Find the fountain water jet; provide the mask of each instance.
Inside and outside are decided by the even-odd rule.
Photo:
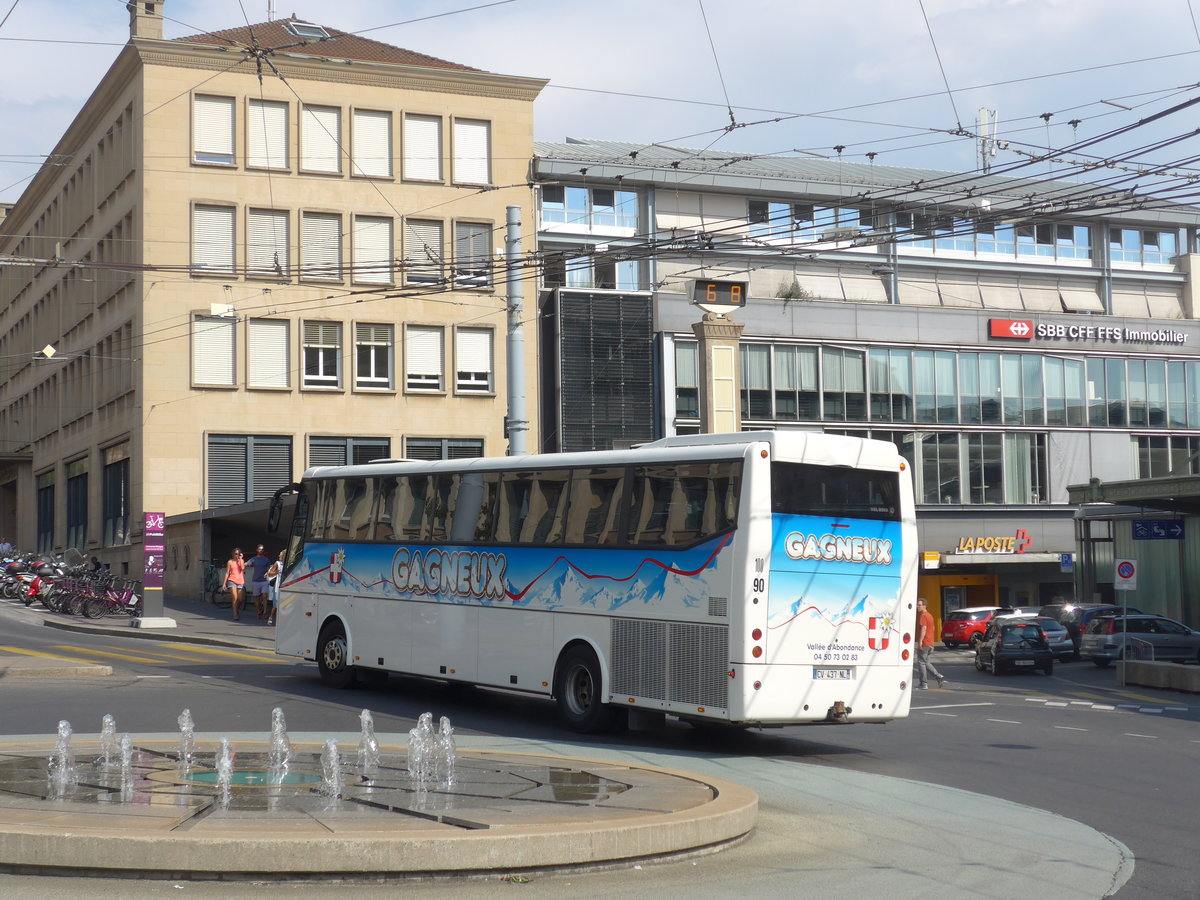
[[[100,740],[103,767],[108,768],[112,766],[118,749],[115,731],[115,718],[110,714],[105,714],[102,719]]]
[[[51,796],[55,799],[63,799],[74,784],[75,776],[74,754],[71,745],[72,728],[68,721],[60,719],[55,749],[48,763]]]
[[[434,740],[435,752],[435,765],[437,778],[439,785],[442,789],[452,788],[456,782],[456,746],[449,717],[441,716],[439,726],[439,731]]]
[[[178,759],[180,770],[185,771],[189,769],[194,761],[195,746],[194,727],[190,709],[183,709],[177,720],[180,731],[179,755]]]
[[[339,799],[344,791],[344,782],[341,763],[336,739],[328,739],[325,744],[321,757],[322,770],[324,779],[320,789],[321,793],[333,800]]]
[[[407,767],[415,790],[419,793],[426,792],[434,774],[434,744],[431,713],[425,712],[419,716],[417,726],[409,731],[409,737]]]
[[[269,756],[269,768],[272,774],[281,782],[286,775],[289,762],[293,756],[293,751],[287,729],[285,718],[282,709],[277,707],[272,710],[272,717],[271,738]]]
[[[133,791],[132,759],[133,755],[132,741],[129,733],[124,733],[120,741],[120,755],[121,799],[126,802],[131,799]]]
[[[358,749],[358,766],[361,774],[367,774],[375,771],[379,764],[380,759],[379,744],[375,734],[372,715],[368,709],[363,709],[360,714],[361,734]]]
[[[216,762],[220,806],[224,809],[228,809],[231,798],[231,789],[233,769],[233,753],[228,739],[222,736]]]

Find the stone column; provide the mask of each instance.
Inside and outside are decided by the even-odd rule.
[[[1200,318],[1200,284],[1197,279],[1200,274],[1200,254],[1186,254],[1179,257],[1179,263],[1180,271],[1188,276],[1187,280],[1183,286],[1182,299],[1183,314],[1185,318],[1193,319]]]
[[[692,328],[699,342],[699,397],[701,433],[732,433],[741,431],[740,400],[740,361],[739,354],[740,338],[744,325],[733,321],[728,315],[707,312],[700,323],[693,324]]]

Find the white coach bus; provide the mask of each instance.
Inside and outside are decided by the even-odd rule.
[[[351,466],[315,468],[275,497],[270,525],[277,528],[284,491],[297,492],[277,619],[277,653],[316,661],[325,683],[347,688],[367,669],[552,696],[567,726],[587,733],[610,727],[627,710],[745,726],[774,726],[813,722],[879,722],[908,715],[915,620],[916,546],[911,479],[905,462],[891,443],[806,432],[750,432],[672,437],[625,450],[437,461],[386,460]]]

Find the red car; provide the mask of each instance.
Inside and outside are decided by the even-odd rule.
[[[975,607],[962,609],[949,613],[944,620],[942,628],[942,639],[945,646],[951,648],[966,645],[974,647],[981,641],[989,621],[997,614],[1010,615],[1021,610],[999,607]]]

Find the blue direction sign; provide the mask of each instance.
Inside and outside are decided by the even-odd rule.
[[[1132,523],[1132,536],[1134,540],[1182,540],[1184,536],[1184,521],[1174,519],[1134,519]]]

